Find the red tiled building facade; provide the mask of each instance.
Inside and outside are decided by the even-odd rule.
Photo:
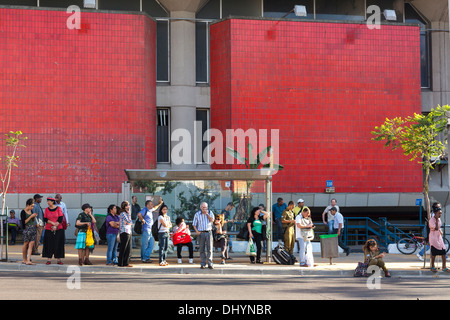
[[[10,193],[55,193],[97,193],[120,192],[122,182],[126,180],[124,168],[153,168],[156,164],[155,143],[156,102],[155,59],[156,23],[147,16],[140,14],[122,14],[95,12],[82,12],[81,29],[71,29],[67,28],[67,19],[72,16],[65,11],[0,8],[0,132],[21,130],[28,139],[25,143],[27,148],[20,151],[21,163],[15,170]],[[3,143],[0,148],[0,154],[6,154]]]
[[[402,154],[383,149],[382,144],[371,141],[371,131],[388,117],[406,116],[421,112],[421,101],[419,28],[415,26],[384,25],[378,30],[371,30],[363,23],[343,23],[229,19],[211,25],[211,127],[221,129],[224,134],[226,129],[279,129],[279,161],[285,168],[274,176],[273,191],[279,193],[293,193],[324,192],[327,180],[332,180],[337,192],[421,192],[422,176],[420,165],[414,162],[407,162]],[[215,164],[214,168],[243,168],[238,164],[231,166]]]
[[[380,143],[372,142],[370,131],[387,117],[405,116],[421,112],[420,56],[419,27],[406,25],[383,25],[380,30],[369,30],[364,23],[345,23],[228,19],[210,25],[211,128],[218,128],[225,134],[225,129],[279,129],[279,162],[286,168],[274,177],[274,192],[324,192],[326,180],[333,180],[337,192],[420,192],[422,183],[421,166],[404,160],[403,155],[382,149]],[[69,14],[61,10],[36,10],[0,8],[0,131],[21,130],[28,138],[10,192],[15,193],[101,193],[120,192],[121,183],[127,179],[123,170],[156,168],[156,22],[144,14],[93,12],[83,12],[81,29],[69,29],[66,24]],[[2,144],[0,154],[6,154]]]

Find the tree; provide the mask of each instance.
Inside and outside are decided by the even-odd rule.
[[[11,131],[7,134],[5,134],[5,142],[7,149],[12,150],[10,155],[7,154],[4,159],[0,159],[5,164],[4,171],[0,171],[0,176],[1,186],[0,195],[2,198],[2,210],[0,214],[1,215],[5,214],[6,202],[6,196],[10,185],[11,179],[12,170],[14,167],[18,167],[17,162],[20,161],[20,157],[17,154],[19,148],[23,148],[26,146],[22,144],[22,141],[27,139],[27,137],[22,137],[22,131],[17,131],[15,132]],[[0,256],[3,260],[3,228],[0,226],[1,231],[0,232],[2,239],[2,243]]]
[[[423,190],[427,213],[428,220],[430,219],[431,209],[429,195],[429,184],[430,172],[438,161],[444,157],[447,142],[446,135],[443,143],[439,138],[439,133],[446,133],[447,123],[447,117],[450,113],[450,105],[439,106],[432,110],[427,114],[416,114],[405,118],[397,117],[392,119],[388,119],[380,126],[376,126],[374,131],[370,132],[375,136],[372,140],[385,142],[384,146],[392,148],[394,150],[401,148],[405,156],[409,157],[411,161],[417,160],[422,166],[424,174]]]

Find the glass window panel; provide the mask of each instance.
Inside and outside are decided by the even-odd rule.
[[[153,17],[168,17],[168,13],[154,0],[142,0],[142,3],[143,11]]]
[[[169,20],[157,20],[157,81],[168,82],[169,80],[169,58],[170,60],[169,53]]]
[[[365,21],[365,13],[364,0],[316,0],[316,19],[325,20],[335,20],[358,21]]]
[[[199,10],[196,15],[196,18],[201,19],[220,19],[220,0],[211,0],[206,3],[206,5]]]
[[[249,16],[261,17],[262,11],[262,0],[248,0],[244,1],[240,0],[222,0],[222,18],[226,18],[230,16]]]
[[[207,22],[197,22],[196,25],[196,81],[202,83],[208,82],[208,31],[209,27]]]
[[[314,19],[314,0],[264,0],[264,17],[275,18],[279,18],[283,17],[293,19]],[[306,17],[299,17],[295,16],[294,12],[288,13],[293,9],[295,5],[303,5],[306,7],[307,15]]]
[[[161,162],[165,163],[169,162],[169,150],[170,144],[169,129],[170,131],[169,122],[169,109],[158,109],[157,112],[157,162]]]

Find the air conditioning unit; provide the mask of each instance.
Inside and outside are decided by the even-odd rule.
[[[84,0],[84,8],[94,8],[95,10],[96,6],[96,0]]]

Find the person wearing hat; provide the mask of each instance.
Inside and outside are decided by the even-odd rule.
[[[33,198],[35,203],[34,208],[33,206],[32,213],[37,213],[36,222],[36,238],[32,251],[32,255],[40,255],[39,251],[38,253],[38,248],[41,241],[43,241],[44,225],[44,211],[40,205],[42,201],[43,196],[39,194],[35,194]]]
[[[93,226],[96,222],[96,221],[92,213],[92,207],[87,203],[82,205],[82,211],[77,217],[75,226],[78,230],[75,247],[78,251],[79,265],[82,266],[83,264],[88,265],[92,265],[89,259],[90,249],[94,247],[93,230]]]
[[[48,207],[46,209],[44,213],[45,232],[44,233],[43,246],[42,257],[46,258],[48,259],[46,263],[47,265],[51,264],[51,259],[53,256],[57,259],[57,263],[61,265],[63,264],[61,259],[65,257],[64,238],[64,231],[62,225],[63,220],[64,216],[62,211],[60,207],[56,206],[56,199],[49,197],[47,200]]]
[[[297,216],[302,213],[305,208],[309,210],[309,208],[308,207],[304,205],[304,201],[301,197],[297,202],[297,206],[295,206],[293,210],[294,214],[294,218],[295,220]],[[295,240],[295,243],[297,243],[298,253],[300,253],[301,247],[301,246],[299,241],[297,237]]]
[[[284,230],[284,247],[288,253],[292,256],[293,256],[293,251],[295,244],[295,221],[294,214],[293,210],[295,205],[293,201],[289,201],[287,208],[283,211],[282,215],[281,220],[285,229]]]

